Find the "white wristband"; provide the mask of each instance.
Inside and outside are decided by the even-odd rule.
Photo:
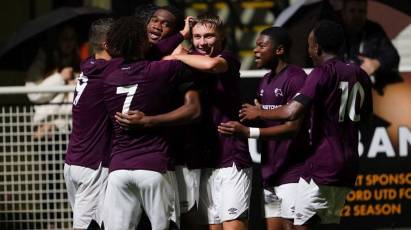
[[[251,127],[249,129],[249,137],[252,138],[258,139],[260,135],[260,130],[259,128]]]

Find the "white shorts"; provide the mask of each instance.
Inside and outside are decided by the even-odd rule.
[[[248,212],[250,203],[252,172],[251,168],[239,169],[238,170],[234,163],[232,167],[216,169],[202,169],[200,192],[200,212],[204,220],[207,224],[220,224],[226,221],[242,218],[248,219]]]
[[[177,195],[175,191],[176,186],[175,173],[171,171],[162,174],[158,172],[149,170],[117,170],[110,173],[108,180],[106,195],[104,205],[104,212],[103,216],[104,224],[106,230],[126,229],[135,229],[139,222],[143,211],[147,214],[153,230],[161,230],[168,229],[171,220],[177,223],[177,219],[176,203],[175,199]]]
[[[345,196],[349,193],[351,189],[347,187],[339,187],[333,186],[317,185],[312,179],[309,183],[301,178],[299,179],[298,186],[298,192],[299,196],[297,197],[295,206],[296,206],[294,222],[294,225],[301,225],[306,224],[307,221],[315,215],[319,216],[322,224],[326,224],[339,223],[341,210],[345,202]]]
[[[298,195],[297,191],[298,183],[287,183],[282,185],[264,189],[264,202],[265,218],[279,217],[289,219],[294,219],[295,204],[296,196]]]
[[[176,166],[175,169],[176,177],[178,186],[178,190],[180,205],[180,209],[181,213],[185,213],[191,210],[195,205],[199,203],[199,189],[200,185],[201,169],[189,169],[185,166]]]
[[[101,165],[96,170],[81,166],[64,164],[64,175],[69,201],[73,211],[73,228],[86,229],[89,225],[92,219],[96,220],[99,223],[101,223],[101,216],[99,215],[102,209],[101,197],[104,196],[104,190],[105,184],[108,174],[108,170],[101,167]]]

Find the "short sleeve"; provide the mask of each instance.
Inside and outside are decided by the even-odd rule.
[[[180,95],[184,95],[187,92],[191,90],[198,90],[198,87],[194,82],[190,81],[189,82],[185,82],[181,83],[178,87],[178,92]]]
[[[320,68],[315,68],[307,77],[307,78],[303,86],[294,97],[293,100],[297,101],[307,106],[308,105],[315,101],[325,84],[325,76],[324,72],[325,71]]]
[[[285,100],[289,101],[301,90],[304,85],[305,81],[307,76],[306,75],[302,70],[301,72],[297,72],[289,79],[287,83],[286,93],[287,99]]]
[[[228,65],[228,71],[231,72],[238,72],[240,69],[241,64],[238,58],[235,54],[232,53],[227,51],[224,51],[218,55],[220,57],[226,60],[226,61]]]

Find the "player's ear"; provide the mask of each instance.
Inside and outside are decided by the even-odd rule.
[[[104,42],[103,41],[102,46],[104,50],[108,50],[108,47],[107,42]]]
[[[284,54],[285,52],[284,47],[281,45],[280,45],[276,47],[274,51],[275,55],[280,56]]]

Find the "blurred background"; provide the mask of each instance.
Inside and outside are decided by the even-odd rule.
[[[411,0],[370,0],[351,5],[345,0],[274,0],[270,1],[222,0],[49,0],[14,0],[0,6],[0,208],[0,229],[71,229],[71,211],[68,204],[62,175],[63,161],[71,126],[71,106],[73,83],[78,73],[78,63],[89,55],[87,40],[88,27],[93,20],[100,17],[133,15],[135,7],[147,3],[154,3],[161,6],[172,4],[183,10],[185,14],[194,16],[207,11],[217,13],[227,25],[229,38],[228,48],[238,54],[241,60],[243,101],[251,101],[264,70],[255,70],[253,52],[256,37],[264,28],[275,25],[286,27],[293,39],[290,62],[305,68],[309,72],[312,64],[307,54],[307,35],[313,25],[321,19],[329,19],[342,23],[347,31],[347,48],[340,54],[348,60],[363,65],[357,55],[379,60],[382,64],[379,69],[370,72],[373,82],[374,116],[373,127],[361,135],[360,154],[362,183],[358,183],[347,199],[347,204],[344,208],[342,226],[324,226],[319,229],[411,229],[411,44]],[[258,159],[255,166],[256,181],[254,180],[250,229],[263,229],[263,221],[261,217],[258,174]],[[23,87],[43,86],[41,91]],[[64,81],[54,75],[56,68]],[[258,149],[253,149],[253,153],[258,154]]]

